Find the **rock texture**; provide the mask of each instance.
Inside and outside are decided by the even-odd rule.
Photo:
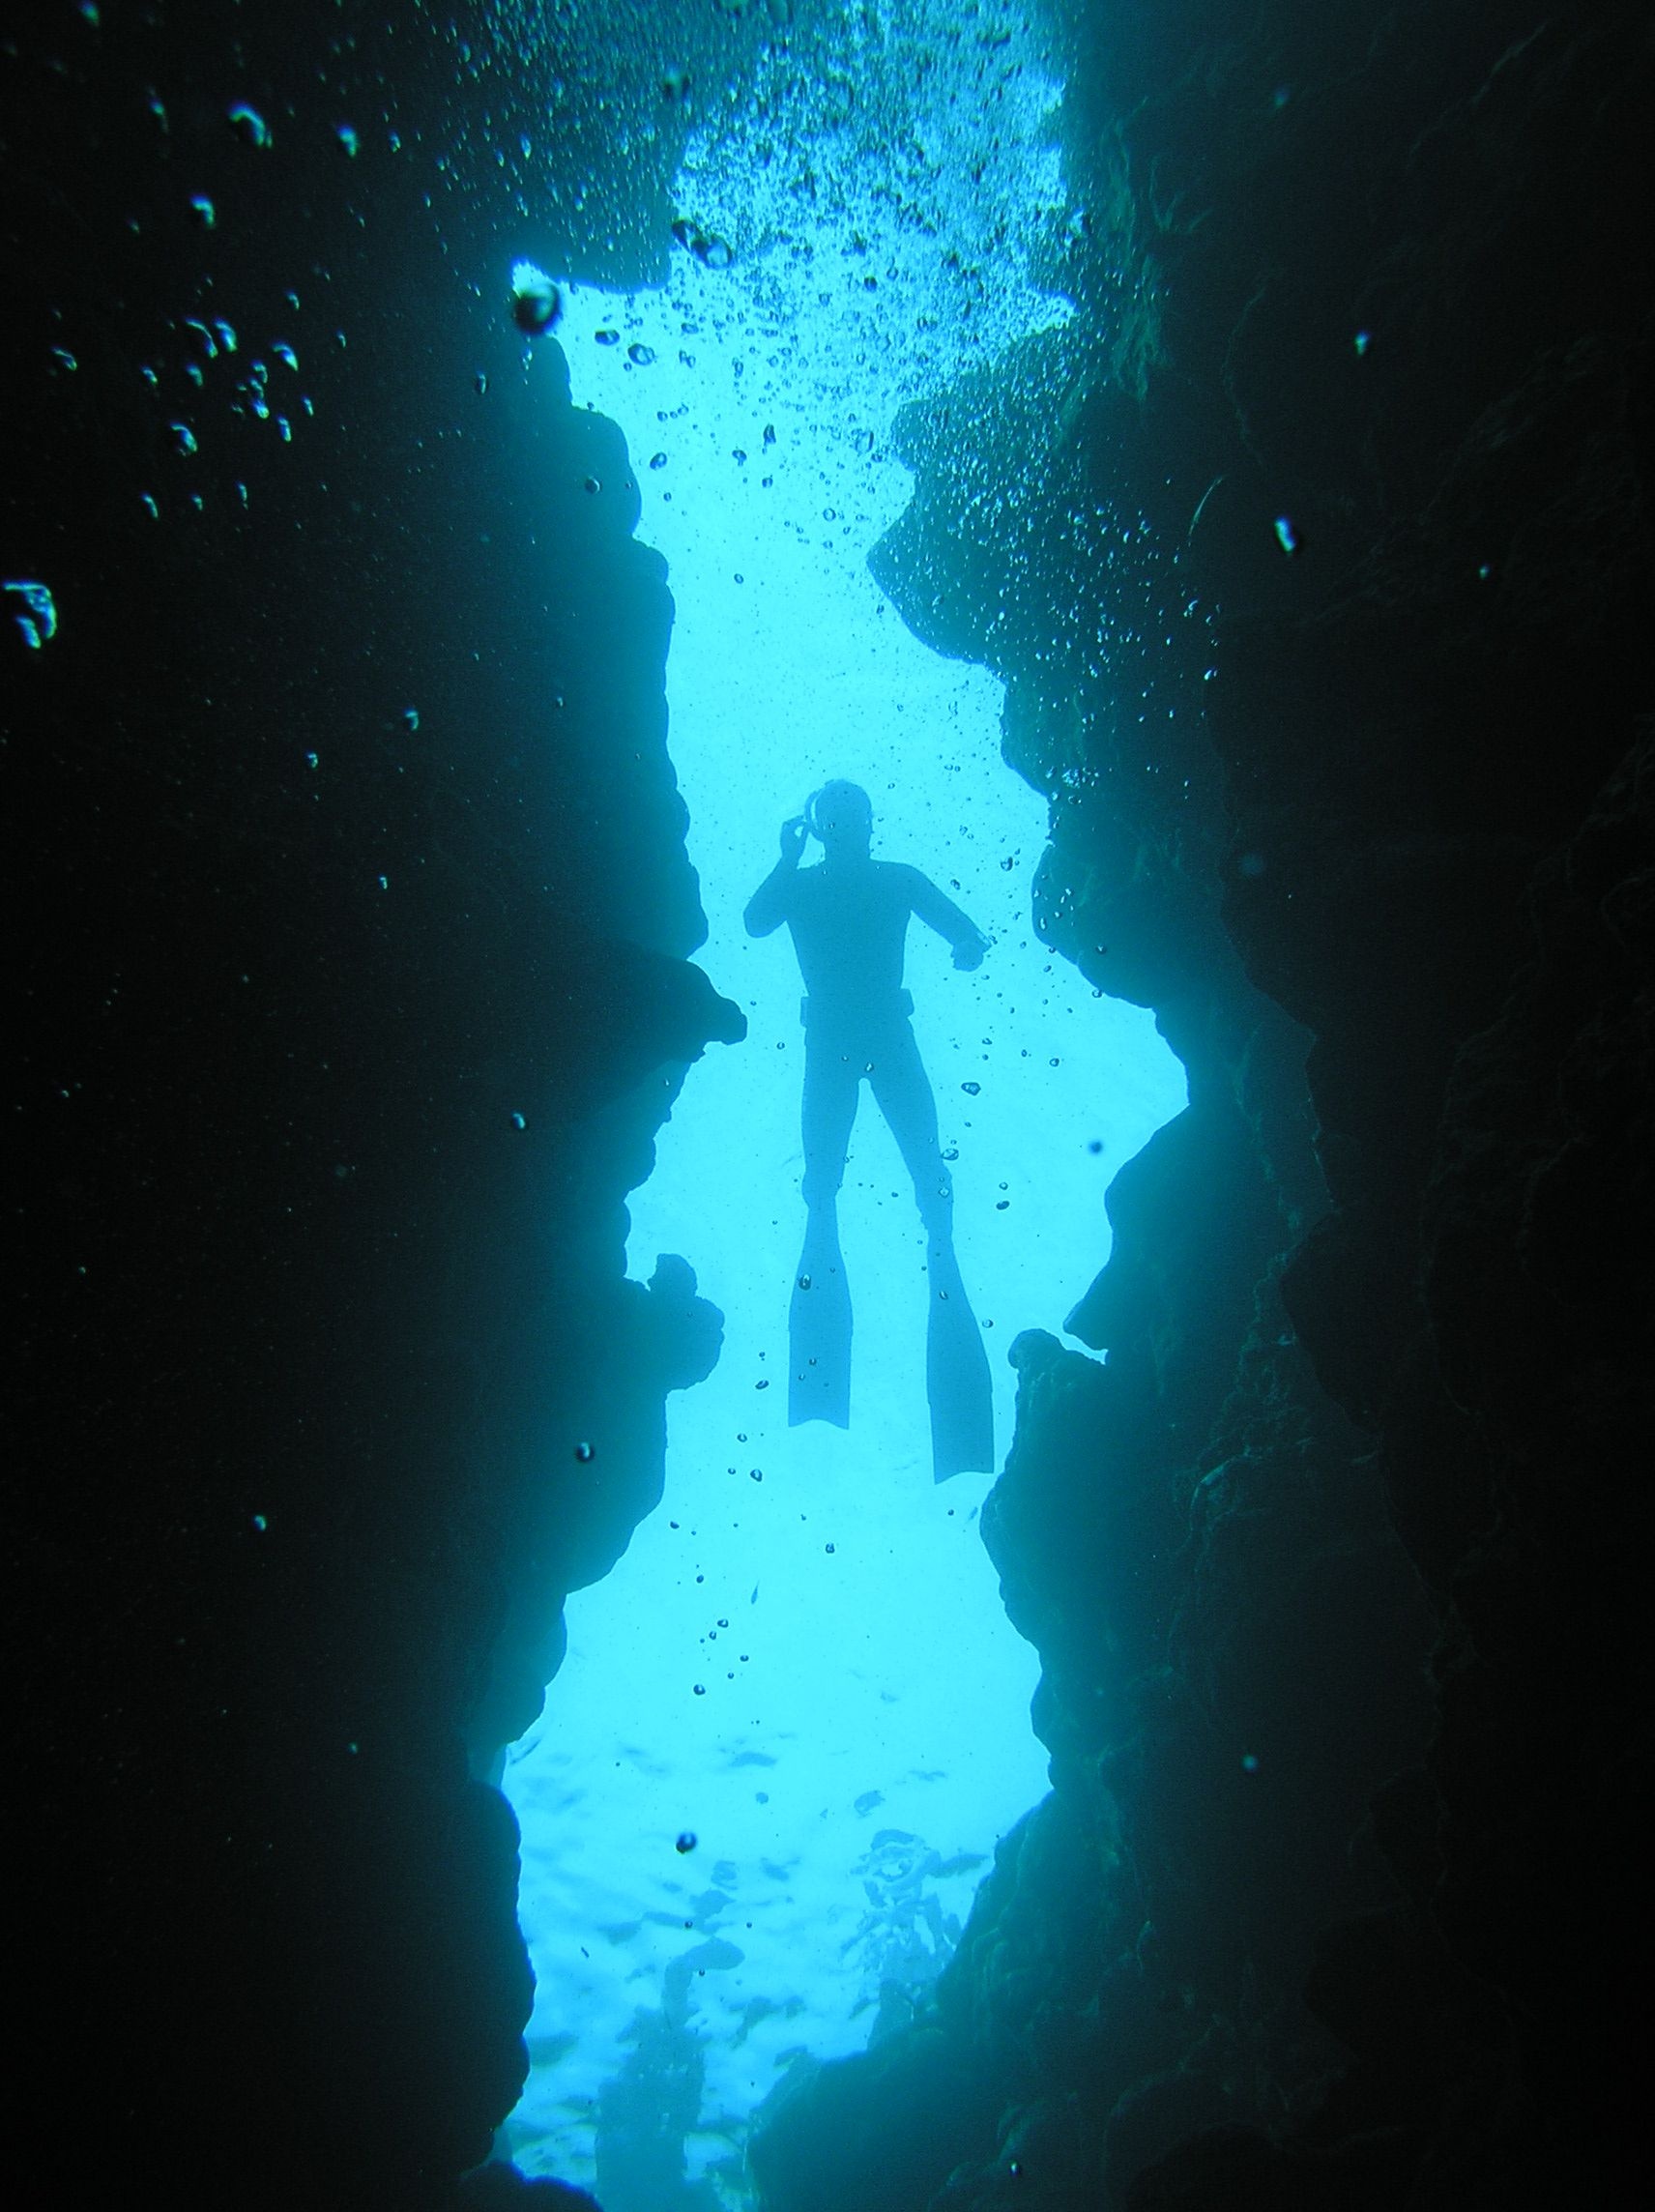
[[[916,630],[1004,677],[1006,755],[1054,806],[1035,919],[1098,986],[1152,1006],[1190,1069],[1191,1105],[1114,1184],[1114,1256],[1068,1324],[1108,1364],[1024,1337],[1016,1442],[984,1522],[1013,1618],[1042,1653],[1035,1724],[1052,1750],[1053,1793],[1006,1841],[929,2019],[777,2106],[752,2153],[769,2212],[815,2208],[1467,2206],[1595,2199],[1633,2152],[1636,2101],[1615,2028],[1616,1929],[1641,1918],[1625,1781],[1643,1752],[1633,1589],[1648,1403],[1649,1062],[1648,501],[1647,44],[1636,12],[1213,5],[1071,12],[1065,155],[1077,202],[1059,264],[1077,320],[907,420],[916,496],[875,566]],[[912,2069],[952,2085],[917,2126]]]
[[[1190,1108],[1115,1183],[1115,1250],[1071,1326],[1107,1363],[1025,1336],[1016,1443],[986,1526],[1014,1616],[1040,1648],[1054,1791],[1006,1840],[932,2013],[776,2105],[751,2152],[767,2212],[1452,2207],[1612,2202],[1637,2146],[1620,1983],[1640,1918],[1642,1464],[1649,1427],[1648,37],[1633,7],[1181,1],[1135,10],[1059,0],[1072,208],[1051,253],[1075,319],[905,422],[916,494],[875,567],[915,630],[1004,678],[1006,759],[1053,802],[1035,920],[1098,987],[1152,1007],[1190,1072]],[[237,13],[183,4],[71,12],[5,46],[10,468],[5,575],[50,586],[58,634],[5,629],[12,878],[36,918],[17,982],[22,1481],[8,1511],[24,1845],[19,2161],[56,2160],[57,2201],[126,2193],[278,2207],[582,2199],[495,2168],[457,2186],[516,2093],[527,1995],[509,1814],[483,1778],[558,1663],[557,1593],[603,1572],[659,1489],[661,1398],[707,1369],[718,1331],[684,1258],[624,1281],[622,1209],[686,1063],[740,1021],[688,963],[701,928],[667,755],[660,675],[672,612],[616,431],[559,393],[554,343],[525,383],[506,310],[472,288],[515,252],[547,70],[561,167],[547,257],[622,283],[657,268],[681,116],[630,131],[650,55],[607,12],[342,12],[314,0]],[[675,6],[686,69],[731,85],[786,11]]]
[[[624,1279],[624,1207],[688,1062],[743,1023],[688,960],[703,928],[667,748],[662,676],[673,612],[661,561],[632,539],[637,499],[620,432],[569,404],[554,339],[525,374],[506,298],[512,186],[468,139],[504,69],[417,7],[364,21],[304,0],[276,12],[72,10],[7,44],[8,378],[30,434],[11,451],[5,572],[50,588],[58,631],[32,649],[5,611],[11,884],[32,916],[13,975],[26,1262],[15,1278],[11,1615],[24,1742],[11,1778],[29,1909],[11,1977],[25,2168],[61,2162],[59,2203],[117,2193],[275,2206],[445,2203],[517,2096],[531,1980],[515,1920],[516,1833],[484,1772],[556,1670],[561,1592],[604,1573],[660,1492],[663,1395],[707,1372],[719,1333],[686,1260],[664,1259],[648,1287]]]

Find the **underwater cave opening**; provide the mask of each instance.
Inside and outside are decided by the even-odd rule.
[[[629,1271],[647,1278],[660,1253],[682,1253],[726,1319],[724,1350],[711,1380],[671,1399],[665,1498],[610,1576],[568,1605],[569,1651],[540,1725],[510,1753],[504,1782],[523,1830],[520,1915],[537,1980],[528,2088],[503,2138],[519,2168],[595,2186],[608,2212],[745,2205],[741,2148],[749,2118],[796,2068],[848,2053],[913,2010],[951,1951],[997,1841],[1045,1791],[1045,1757],[1028,1723],[1038,1661],[1006,1621],[977,1527],[990,1470],[934,1483],[926,1403],[927,1244],[896,1144],[864,1087],[839,1210],[854,1319],[851,1427],[788,1426],[789,1299],[800,1266],[800,984],[787,932],[750,939],[741,910],[775,860],[778,830],[828,777],[851,777],[872,796],[875,857],[917,865],[993,942],[979,970],[957,973],[943,938],[913,924],[906,975],[955,1187],[954,1246],[993,1375],[996,1461],[1010,1444],[1015,1380],[1004,1354],[1023,1327],[1057,1328],[1109,1254],[1103,1192],[1113,1175],[1185,1101],[1183,1072],[1144,1010],[1100,996],[1038,941],[1031,884],[1047,837],[1046,801],[1002,764],[999,682],[918,642],[873,580],[866,556],[910,497],[890,438],[899,407],[1066,314],[1031,277],[1031,238],[1062,191],[1039,121],[1059,92],[1031,66],[1015,79],[1025,129],[987,111],[979,68],[963,104],[935,74],[916,131],[936,223],[916,239],[881,155],[810,117],[811,201],[729,121],[691,137],[678,196],[734,258],[679,251],[665,288],[629,296],[566,285],[559,333],[575,396],[622,425],[642,501],[641,536],[666,556],[677,613],[667,673],[672,744],[709,925],[701,965],[749,1017],[748,1040],[692,1067],[630,1212]],[[996,232],[990,286],[972,289]]]

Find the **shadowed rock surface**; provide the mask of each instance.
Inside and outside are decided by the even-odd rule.
[[[1647,1671],[1632,1630],[1648,1402],[1648,746],[1647,276],[1647,55],[1635,13],[1605,6],[1548,20],[1507,7],[1234,11],[1196,1],[1171,10],[1072,13],[1064,148],[1075,199],[1064,275],[1078,322],[907,418],[915,499],[874,556],[878,574],[921,635],[1003,676],[1007,758],[1054,800],[1036,922],[1100,987],[1153,1006],[1190,1070],[1191,1107],[1116,1179],[1112,1261],[1068,1323],[1109,1364],[1022,1338],[1017,1441],[983,1520],[1013,1618],[1042,1652],[1034,1723],[1052,1751],[1053,1794],[1005,1844],[921,2035],[979,2089],[944,2139],[915,2131],[888,2045],[780,2101],[752,2149],[766,2205],[966,2208],[1506,2205],[1599,2195],[1630,2148],[1636,2092],[1612,2031],[1616,1947],[1593,1931],[1643,1916],[1623,1788]],[[895,2179],[869,2183],[868,2130],[885,2130]],[[858,2144],[836,2165],[817,2107]]]
[[[750,2150],[766,2212],[1454,2207],[1613,2201],[1640,2110],[1618,2023],[1640,1902],[1649,1326],[1648,48],[1643,12],[1600,1],[1549,18],[1507,4],[1098,8],[1063,4],[1068,222],[1050,269],[1077,316],[905,420],[915,495],[874,568],[915,631],[1004,679],[1006,760],[1053,800],[1035,922],[1097,987],[1151,1007],[1190,1073],[1190,1108],[1116,1179],[1113,1254],[1067,1324],[1107,1365],[1034,1330],[1018,1340],[1019,1430],[984,1525],[1014,1620],[1038,1647],[1054,1791],[1007,1836],[930,2011],[779,2094]],[[26,1471],[10,1510],[26,1902],[18,2098],[27,2144],[71,2145],[92,2185],[276,2207],[591,2201],[478,2163],[518,2090],[528,2000],[510,1814],[484,1777],[557,1669],[562,1593],[605,1572],[660,1492],[663,1397],[708,1372],[719,1328],[684,1257],[625,1282],[623,1208],[688,1063],[741,1019],[688,962],[702,932],[661,696],[672,607],[615,426],[569,407],[552,345],[522,383],[517,335],[466,289],[517,221],[512,142],[541,129],[509,39],[393,2],[371,25],[303,0],[242,21],[201,5],[79,16],[7,52],[9,373],[16,397],[6,573],[50,578],[62,627],[38,653],[6,630],[12,872],[36,919],[16,978],[26,1255],[14,1324]],[[657,269],[682,123],[627,133],[651,64],[593,9],[565,25],[564,196],[546,248],[595,280],[642,283]],[[237,372],[192,392],[185,365],[221,315],[253,350],[287,335],[314,408],[278,451]],[[768,14],[682,10],[683,62],[740,98]],[[341,185],[338,114],[376,117]],[[227,128],[237,100],[268,119],[267,148]]]
[[[479,309],[468,273],[496,267],[505,180],[427,196],[503,65],[413,7],[369,25],[303,1],[253,20],[195,6],[64,19],[7,51],[9,378],[31,428],[10,465],[6,572],[48,580],[61,626],[38,651],[5,629],[11,878],[33,911],[14,1026],[27,1259],[15,1284],[18,1455],[10,1512],[31,1971],[15,1990],[24,2124],[111,2188],[268,2205],[446,2202],[518,2094],[531,1979],[515,1919],[516,1836],[509,1809],[476,1774],[533,1716],[560,1652],[562,1593],[605,1573],[661,1490],[664,1396],[711,1366],[720,1327],[684,1260],[624,1281],[623,1208],[689,1062],[745,1024],[687,959],[704,933],[666,742],[663,669],[673,613],[662,561],[632,539],[637,499],[621,433],[572,406],[554,343],[524,373],[504,299]],[[264,120],[265,147],[226,121],[238,102]],[[363,145],[347,161],[334,127],[355,113]]]

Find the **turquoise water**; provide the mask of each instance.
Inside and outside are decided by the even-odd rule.
[[[537,1730],[512,1752],[505,1783],[523,1826],[522,1917],[538,1982],[529,2087],[505,2138],[520,2168],[596,2185],[609,2212],[744,2202],[740,2151],[748,2116],[796,2066],[859,2050],[879,2020],[903,2017],[947,1956],[997,1839],[1044,1792],[1045,1758],[1028,1724],[1038,1663],[1006,1623],[976,1523],[990,1474],[932,1483],[924,1381],[925,1251],[906,1172],[865,1090],[840,1209],[855,1320],[851,1430],[786,1426],[787,1306],[801,1237],[798,977],[787,933],[749,941],[740,910],[775,859],[777,830],[830,774],[861,782],[876,807],[874,856],[917,864],[994,940],[980,971],[956,973],[943,941],[913,924],[907,975],[955,1180],[957,1256],[991,1355],[998,1458],[1010,1443],[1014,1380],[1003,1353],[1023,1327],[1056,1328],[1108,1256],[1103,1192],[1114,1171],[1184,1104],[1183,1075],[1144,1011],[1102,998],[1042,947],[1029,921],[1047,805],[1000,761],[1001,685],[985,671],[942,659],[913,637],[869,574],[867,552],[906,505],[910,480],[889,450],[899,406],[1067,316],[1031,276],[1038,237],[1063,190],[1041,129],[1060,92],[1012,41],[986,94],[980,61],[939,41],[909,151],[924,171],[928,230],[891,189],[891,147],[810,111],[785,139],[809,160],[761,160],[750,133],[692,132],[677,195],[707,231],[734,242],[730,267],[680,251],[667,288],[627,297],[566,286],[560,334],[576,396],[621,423],[643,504],[639,535],[666,556],[677,611],[668,673],[672,746],[711,934],[699,961],[749,1016],[749,1040],[694,1067],[630,1208],[629,1271],[647,1278],[659,1252],[683,1253],[727,1319],[724,1356],[710,1382],[670,1401],[666,1499],[610,1577],[569,1604],[569,1655]],[[909,10],[913,36],[862,56],[868,73],[906,71],[935,10]]]

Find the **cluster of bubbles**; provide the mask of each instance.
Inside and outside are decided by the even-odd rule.
[[[673,226],[676,241],[709,267],[728,266],[716,249],[739,238],[747,276],[741,306],[762,324],[801,336],[833,300],[833,347],[795,366],[808,371],[822,398],[870,402],[878,391],[881,413],[1070,312],[1031,277],[1043,239],[1067,207],[1052,119],[1059,94],[1023,10],[1007,0],[991,0],[970,30],[939,0],[896,11],[849,10],[805,51],[781,39],[767,44],[756,63],[751,98],[737,110],[708,109],[685,144],[678,189],[699,214]]]
[[[699,262],[710,269],[719,270],[729,268],[735,260],[734,249],[726,239],[717,233],[706,230],[698,222],[681,216],[672,222],[671,231],[674,240]]]
[[[183,341],[182,357],[168,361],[160,356],[140,364],[139,375],[151,393],[181,411],[166,418],[164,427],[174,456],[189,462],[201,452],[201,435],[188,411],[208,389],[210,368],[241,353],[242,341],[234,325],[224,318],[183,313],[169,324]],[[295,421],[316,415],[314,400],[305,391],[272,404],[270,362],[255,357],[234,380],[229,398],[230,415],[272,423],[282,444],[292,443]],[[301,374],[296,347],[287,338],[276,338],[268,347],[270,358],[292,377]],[[213,201],[199,194],[190,202],[204,227],[212,228],[218,219]],[[140,501],[152,518],[160,519],[162,507],[153,492],[143,492]],[[75,358],[61,348],[53,351],[65,372],[76,368]],[[195,490],[188,501],[198,512],[205,508],[204,493]],[[247,484],[239,481],[233,487],[244,508],[249,502]],[[296,291],[285,294],[289,309],[298,314],[301,303]],[[177,373],[189,390],[179,395],[170,383]],[[249,125],[244,133],[249,144],[267,144],[269,139],[252,136]],[[344,346],[344,334],[335,331],[335,343]]]

